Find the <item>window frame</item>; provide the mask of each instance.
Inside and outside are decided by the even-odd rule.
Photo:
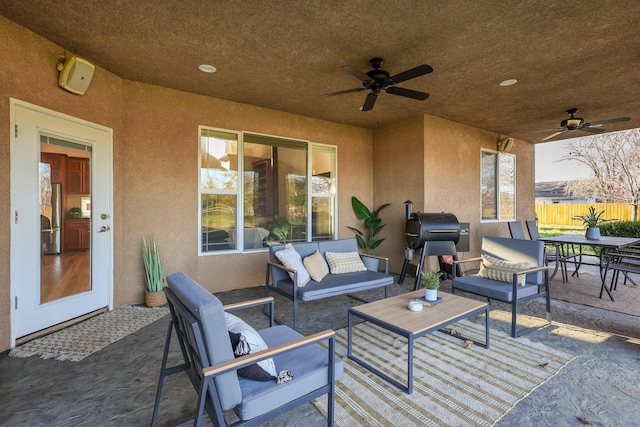
[[[516,155],[511,153],[505,153],[493,150],[482,148],[480,158],[480,223],[502,222],[506,222],[515,220],[517,211],[517,163]],[[493,170],[493,178],[495,182],[494,207],[495,205],[495,217],[491,218],[484,218],[484,196],[483,191],[485,176],[484,177],[485,167],[485,160],[489,154],[496,164]],[[513,200],[512,205],[513,214],[510,216],[503,215],[503,205],[506,206],[503,202],[504,187],[512,184],[509,182],[503,182],[502,173],[507,173],[502,168],[503,164],[501,158],[507,158],[511,160],[513,166],[512,183]]]
[[[244,248],[244,237],[245,181],[246,177],[245,158],[245,136],[248,135],[289,142],[293,144],[300,144],[301,149],[306,150],[306,187],[307,193],[306,208],[307,212],[306,219],[306,242],[313,242],[313,201],[314,197],[330,198],[332,202],[333,230],[331,240],[337,239],[338,211],[338,147],[330,144],[318,143],[298,139],[247,131],[238,131],[207,126],[198,125],[198,255],[203,256],[263,252],[268,248]],[[202,185],[202,152],[203,146],[202,141],[203,131],[213,131],[236,136],[237,146],[237,190],[213,189],[205,189]],[[235,226],[235,248],[203,251],[202,197],[206,194],[213,194],[234,195],[236,199]],[[317,193],[312,192],[313,188],[313,159],[314,149],[333,151],[332,177],[334,184],[328,193],[323,192]]]

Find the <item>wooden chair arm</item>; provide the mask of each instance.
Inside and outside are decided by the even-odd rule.
[[[259,305],[263,305],[270,304],[274,301],[274,297],[263,297],[256,299],[250,300],[224,305],[223,308],[226,311],[232,311],[244,308],[247,308]]]
[[[480,261],[483,259],[480,257],[474,257],[476,258],[472,258],[464,260],[455,260],[454,259],[453,264],[462,264],[470,262],[475,262]]]
[[[281,270],[294,273],[297,273],[297,270],[286,267],[284,265],[272,262],[273,261],[267,261],[267,265],[272,266],[270,267],[275,267]]]
[[[313,344],[317,342],[329,339],[335,339],[335,331],[331,330],[326,330],[285,343],[263,350],[213,365],[202,369],[204,377],[211,376],[217,376],[227,372],[236,370],[284,352],[290,351],[294,349]]]
[[[380,260],[388,261],[389,258],[387,257],[379,256],[370,254],[360,253],[358,254],[362,257],[365,257],[372,258]]]

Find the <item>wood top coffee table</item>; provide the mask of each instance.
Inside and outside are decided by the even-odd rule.
[[[409,300],[424,296],[424,289],[354,307],[348,309],[348,340],[347,357],[409,394],[413,392],[413,354],[414,340],[458,321],[485,312],[485,343],[473,341],[477,345],[488,348],[490,339],[489,334],[490,321],[489,316],[490,307],[488,302],[479,301],[447,293],[438,292],[443,301],[432,307],[424,307],[422,311],[414,312],[408,309]],[[407,385],[403,384],[354,355],[352,351],[353,316],[360,318],[408,339],[407,378]],[[461,336],[453,334],[455,338],[468,339]]]

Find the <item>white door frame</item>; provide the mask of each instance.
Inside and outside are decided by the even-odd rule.
[[[68,123],[70,127],[79,128],[85,127],[88,132],[97,131],[105,135],[104,139],[108,141],[108,148],[102,145],[105,156],[102,156],[105,163],[100,166],[103,179],[98,190],[103,196],[104,202],[99,211],[92,210],[91,242],[92,246],[98,229],[104,224],[112,230],[108,233],[103,233],[99,235],[102,240],[99,252],[102,267],[99,273],[102,277],[104,289],[100,298],[102,307],[107,306],[111,310],[113,306],[113,214],[113,132],[110,128],[90,122],[16,99],[10,97],[10,133],[11,155],[11,251],[10,294],[11,347],[15,346],[16,339],[25,335],[19,328],[17,311],[16,307],[18,299],[18,286],[24,286],[24,276],[21,284],[19,279],[20,257],[32,257],[30,251],[23,253],[18,253],[18,235],[25,233],[17,230],[20,218],[29,221],[30,212],[25,212],[24,205],[18,202],[18,194],[24,187],[16,177],[18,173],[17,144],[19,140],[17,133],[21,131],[18,127],[16,116],[18,111],[28,110],[61,121]],[[84,309],[81,298],[77,298],[73,303],[74,311]],[[20,304],[32,303],[37,305],[40,301],[20,301]],[[100,223],[100,214],[106,214],[107,221],[103,219]],[[92,275],[99,272],[94,270],[94,266],[92,260]],[[39,264],[39,253],[32,251],[37,258]],[[49,327],[60,322],[54,321]],[[39,139],[33,143],[40,145]],[[92,276],[92,289],[95,280]],[[78,317],[75,313],[70,318]],[[95,310],[88,309],[85,313]],[[96,192],[92,188],[92,195]]]

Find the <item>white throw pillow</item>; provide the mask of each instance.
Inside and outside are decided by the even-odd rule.
[[[303,264],[300,254],[294,249],[292,244],[287,243],[284,249],[276,252],[275,255],[285,267],[296,270],[298,277],[298,287],[304,287],[309,281],[311,279]],[[294,279],[294,274],[289,271],[289,275],[293,281]]]
[[[327,263],[322,255],[318,249],[313,254],[303,259],[304,266],[311,277],[314,281],[319,282],[327,275],[329,274],[329,269]]]
[[[225,312],[225,320],[228,331],[242,335],[249,346],[249,350],[247,354],[254,353],[261,350],[268,349],[267,345],[257,331],[241,319],[232,314]],[[261,368],[268,374],[273,377],[277,377],[278,376],[273,358],[269,358],[256,363]],[[249,375],[242,375],[241,370],[238,370],[239,375],[254,379]]]
[[[529,269],[530,267],[530,263],[526,261],[510,261],[497,258],[484,254],[482,256],[482,263],[480,267],[479,276],[495,280],[511,283],[513,282],[513,273]],[[526,275],[524,274],[517,277],[517,285],[524,286],[526,282]]]
[[[339,274],[364,271],[368,271],[367,270],[358,252],[325,252],[325,256],[329,265],[331,274]]]

